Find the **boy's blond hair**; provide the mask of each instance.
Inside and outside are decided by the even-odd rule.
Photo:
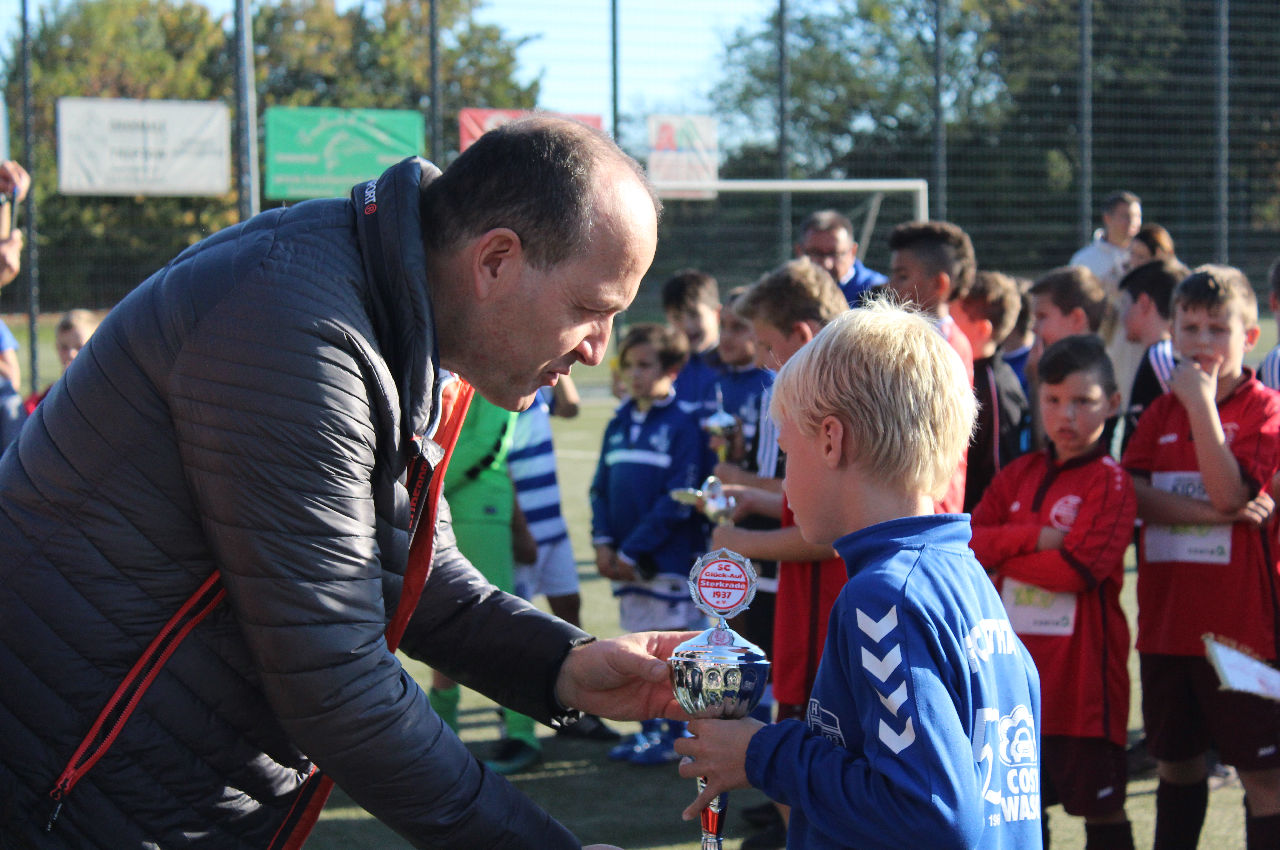
[[[905,492],[926,494],[936,499],[945,492],[972,434],[976,405],[962,361],[933,326],[921,313],[874,299],[862,308],[848,311],[835,318],[781,368],[773,387],[770,411],[775,420],[788,419],[805,436],[816,434],[825,416],[837,416],[849,434],[854,460],[873,478],[901,485]]]
[[[821,326],[849,308],[848,303],[835,281],[826,270],[805,257],[787,262],[760,278],[734,305],[735,311],[748,320],[765,322],[789,334],[796,323],[809,321]]]
[[[1256,296],[1246,275],[1237,268],[1225,265],[1206,264],[1198,267],[1175,287],[1171,300],[1175,309],[1199,308],[1214,312],[1224,309],[1232,303],[1238,304],[1243,326],[1247,330],[1257,327],[1258,308]]]

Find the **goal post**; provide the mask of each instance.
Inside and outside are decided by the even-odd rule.
[[[704,181],[665,181],[654,185],[660,197],[698,194],[702,198],[704,193],[743,193],[804,194],[843,194],[848,193],[882,195],[886,193],[904,193],[913,196],[915,220],[928,220],[928,182],[920,178],[888,178],[880,179],[747,179]]]
[[[859,244],[859,258],[873,269],[888,272],[887,238],[892,227],[904,221],[928,219],[928,181],[914,178],[879,178],[875,179],[728,179],[705,181],[659,181],[654,187],[666,206],[660,228],[657,254],[629,316],[629,321],[661,321],[660,289],[663,282],[680,269],[695,268],[713,275],[719,283],[722,301],[734,287],[749,284],[794,255],[798,226],[814,210],[833,209],[848,218],[853,226],[852,238]]]

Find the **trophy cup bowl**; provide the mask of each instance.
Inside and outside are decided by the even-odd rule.
[[[737,501],[724,493],[723,485],[718,477],[711,475],[703,481],[700,489],[690,488],[675,488],[668,493],[674,501],[696,507],[713,522],[719,525],[731,524],[733,511]]]
[[[770,664],[761,649],[726,627],[716,626],[677,646],[669,660],[674,694],[681,707],[695,718],[735,719],[747,716],[756,706],[763,695],[768,679]]]

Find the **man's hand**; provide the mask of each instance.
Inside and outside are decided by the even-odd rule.
[[[617,720],[642,720],[661,717],[684,720],[689,717],[674,699],[667,661],[677,645],[693,636],[693,632],[640,632],[578,646],[571,650],[560,670],[555,689],[556,695],[562,705]]]
[[[678,768],[680,775],[686,778],[705,777],[707,786],[681,815],[685,821],[692,820],[722,792],[750,786],[745,771],[745,759],[748,745],[754,734],[765,725],[751,717],[735,720],[692,720],[687,728],[693,737],[676,739],[673,748],[684,757]]]

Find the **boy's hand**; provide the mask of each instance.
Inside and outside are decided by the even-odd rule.
[[[1040,529],[1037,545],[1037,551],[1061,549],[1065,540],[1066,534],[1060,530],[1050,526],[1045,526]]]
[[[1259,526],[1264,525],[1269,519],[1274,511],[1275,503],[1272,497],[1265,491],[1260,493],[1246,504],[1234,517],[1235,521],[1243,521]]]
[[[1210,370],[1206,371],[1195,360],[1184,359],[1175,366],[1170,378],[1170,389],[1184,406],[1189,407],[1202,405],[1211,408],[1216,404],[1217,380],[1222,358],[1218,356],[1213,363]]]
[[[596,564],[598,573],[603,577],[612,580],[619,581],[634,580],[634,575],[630,568],[620,562],[615,549],[607,544],[596,544],[595,549]]]
[[[694,737],[676,739],[674,749],[684,757],[678,769],[681,776],[687,778],[705,777],[707,786],[681,815],[685,821],[692,820],[721,793],[737,788],[744,788],[750,785],[745,772],[745,758],[749,741],[764,724],[751,718],[733,720],[695,720],[690,722],[688,728]]]
[[[751,475],[735,464],[723,461],[716,464],[713,470],[713,474],[720,479],[722,483],[727,485],[732,484],[736,485],[746,483]]]

